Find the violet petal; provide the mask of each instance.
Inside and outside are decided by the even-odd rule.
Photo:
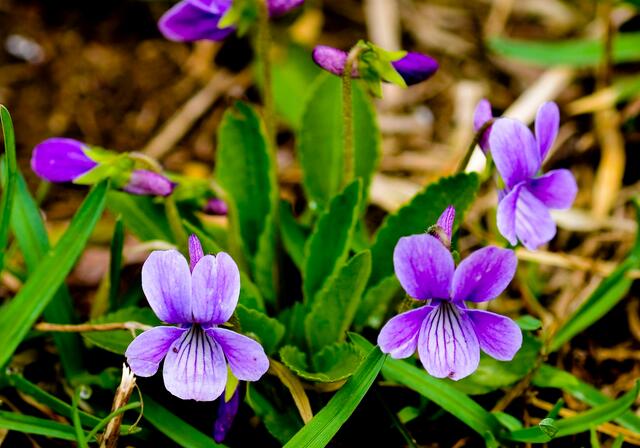
[[[219,344],[208,335],[199,325],[194,325],[172,344],[165,358],[163,370],[163,376],[166,389],[175,396],[182,399],[191,399],[199,401],[212,401],[218,398],[224,391],[227,379],[227,368],[223,351]]]
[[[228,206],[224,200],[217,198],[212,198],[207,201],[204,207],[204,212],[211,215],[222,216],[226,216],[228,213]]]
[[[516,234],[518,238],[527,249],[534,250],[551,240],[556,235],[556,226],[546,206],[529,191],[527,185],[520,190],[516,205]]]
[[[533,179],[528,183],[527,187],[531,193],[547,207],[553,209],[565,209],[570,208],[574,201],[577,194],[577,184],[574,176],[568,169],[559,169],[553,170],[540,177]]]
[[[419,308],[402,313],[389,320],[383,327],[378,335],[377,342],[382,352],[389,354],[392,358],[399,359],[407,358],[416,352],[419,333],[424,320],[435,307],[426,305]]]
[[[475,110],[473,119],[474,125],[474,129],[477,133],[482,128],[484,124],[493,118],[491,104],[487,99],[482,99],[477,105]],[[492,126],[490,126],[484,131],[479,143],[481,148],[486,155],[489,151],[489,141],[490,131]]]
[[[154,375],[157,371],[160,363],[167,353],[170,347],[187,329],[172,327],[155,327],[140,334],[130,343],[125,353],[129,366],[136,376],[147,377]]]
[[[418,337],[418,350],[419,356],[425,368],[430,375],[439,378],[447,377],[454,380],[459,380],[473,373],[478,367],[480,355],[480,348],[473,324],[465,312],[450,302],[441,302],[434,311],[430,313],[424,321]]]
[[[191,273],[186,260],[182,254],[174,249],[164,251],[155,251],[151,253],[145,262],[142,269],[142,287],[145,295],[151,307],[160,320],[170,323],[182,323],[191,322]]]
[[[123,190],[129,193],[139,195],[144,195],[167,196],[171,194],[176,184],[172,182],[167,178],[161,174],[147,170],[133,170],[131,176],[127,185],[123,187]]]
[[[490,356],[501,361],[511,361],[521,347],[523,338],[521,330],[515,322],[509,318],[487,311],[472,309],[467,312],[469,317],[473,323],[481,349]]]
[[[411,85],[419,83],[429,78],[437,71],[439,66],[436,60],[426,55],[415,52],[409,52],[401,59],[392,62],[392,64],[396,70],[402,77],[405,81],[407,85]]]
[[[32,154],[31,163],[32,170],[40,177],[51,182],[70,182],[86,173],[98,165],[97,163],[89,158],[85,153],[88,148],[86,145],[79,141],[67,138],[50,138],[42,142],[35,147]]]
[[[540,160],[543,161],[551,148],[556,138],[559,128],[559,110],[557,104],[554,102],[545,102],[538,109],[535,121],[535,133],[540,155]]]
[[[494,299],[504,291],[515,275],[517,264],[516,254],[512,250],[489,246],[475,251],[461,262],[453,275],[452,288],[452,296],[453,300],[480,302]]]
[[[450,204],[443,212],[438,219],[436,225],[443,231],[447,238],[450,246],[455,218],[455,208]]]
[[[167,39],[180,42],[184,42],[202,40],[208,40],[219,41],[224,39],[234,31],[234,27],[219,28],[218,23],[231,4],[231,0],[200,1],[196,0],[182,0],[167,11],[160,19],[158,23],[159,30]]]
[[[530,130],[521,122],[507,118],[500,118],[493,124],[489,139],[489,145],[497,169],[508,187],[512,188],[521,181],[527,180],[534,176],[541,166],[541,160],[536,141]]]
[[[273,17],[281,16],[291,10],[298,7],[304,3],[304,0],[268,0],[268,7],[270,16]]]
[[[189,261],[190,270],[193,272],[193,269],[204,255],[203,249],[201,243],[199,239],[195,234],[191,234],[188,239]]]
[[[498,195],[502,197],[499,202],[497,210],[497,226],[500,233],[511,245],[517,245],[516,224],[516,210],[518,197],[521,189],[525,186],[524,182],[515,186],[511,191],[504,195],[504,190],[501,190],[501,194]]]
[[[237,265],[228,254],[221,252],[216,255],[206,255],[200,259],[193,269],[192,275],[191,294],[192,300],[191,309],[193,322],[219,324],[227,322],[235,310],[239,298],[240,286],[240,275]]]
[[[233,373],[239,380],[248,381],[256,381],[264,375],[269,367],[269,361],[262,346],[256,341],[248,337],[226,329],[213,327],[207,330],[211,338],[215,339],[222,348],[230,368]]]
[[[439,240],[429,234],[419,234],[400,238],[394,250],[393,259],[396,275],[407,294],[414,298],[422,300],[431,299],[449,299],[449,289],[454,269],[454,262],[450,253]]]
[[[315,63],[323,69],[335,75],[342,76],[348,55],[348,53],[342,50],[328,46],[318,45],[313,49],[312,56]],[[352,73],[354,77],[358,75],[355,66]]]

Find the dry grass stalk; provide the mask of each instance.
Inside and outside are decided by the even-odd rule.
[[[121,408],[127,404],[136,385],[136,380],[132,371],[124,364],[123,367],[121,382],[115,394],[111,411],[113,412]],[[119,436],[121,424],[124,417],[124,413],[120,413],[109,422],[101,439],[100,448],[115,448],[117,445],[117,441]]]

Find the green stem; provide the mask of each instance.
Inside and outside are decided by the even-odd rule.
[[[463,159],[461,161],[457,168],[456,173],[464,172],[467,166],[476,147],[479,143],[483,135],[488,128],[494,123],[495,119],[490,119],[482,125],[482,127],[475,133],[474,138],[468,148]]]
[[[165,209],[169,225],[175,240],[176,245],[181,248],[186,248],[188,236],[183,226],[176,203],[172,195],[165,198]]]
[[[141,402],[134,402],[121,407],[116,410],[112,412],[100,421],[87,435],[87,440],[91,440],[96,437],[98,432],[102,429],[115,417],[129,410],[135,409],[141,407]]]
[[[360,52],[360,48],[354,47],[349,53],[342,74],[342,101],[344,149],[344,169],[343,186],[349,184],[355,175],[355,158],[353,140],[353,120],[352,97],[352,72],[354,64]]]
[[[270,58],[271,36],[269,21],[269,14],[267,0],[259,0],[259,13],[257,50],[259,59],[261,63],[261,69],[263,97],[263,112],[268,141],[273,152],[277,151],[276,150],[273,96],[271,73],[271,62]]]
[[[72,400],[72,420],[75,431],[76,436],[76,440],[79,448],[88,448],[87,441],[82,426],[80,418],[79,410],[80,388],[76,388],[73,395]]]

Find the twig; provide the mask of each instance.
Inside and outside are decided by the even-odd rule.
[[[127,405],[137,381],[132,371],[125,365],[123,367],[121,382],[115,394],[111,410],[113,414]],[[100,448],[116,448],[117,442],[120,432],[120,428],[124,417],[124,411],[114,416],[108,423],[100,442]]]
[[[151,329],[152,326],[133,321],[129,321],[127,322],[121,322],[97,324],[86,323],[82,324],[59,324],[43,322],[37,323],[34,327],[35,331],[50,332],[84,332],[103,331],[128,330],[133,332],[136,330],[141,330],[145,331]]]
[[[277,376],[280,380],[289,390],[296,406],[302,419],[305,424],[309,422],[313,418],[313,414],[309,400],[301,382],[285,365],[275,360],[270,359],[270,365],[268,373]]]

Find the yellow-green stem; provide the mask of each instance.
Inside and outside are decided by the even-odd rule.
[[[357,46],[350,51],[345,63],[342,75],[343,134],[344,152],[344,167],[343,186],[349,184],[355,175],[355,159],[353,139],[353,120],[352,97],[352,73],[355,61],[356,61],[360,51]]]
[[[275,125],[271,71],[270,49],[271,45],[271,35],[269,21],[269,14],[267,0],[259,0],[259,10],[258,33],[257,51],[261,66],[262,87],[263,95],[263,113],[268,140],[271,150],[275,153],[277,148],[275,137]]]

